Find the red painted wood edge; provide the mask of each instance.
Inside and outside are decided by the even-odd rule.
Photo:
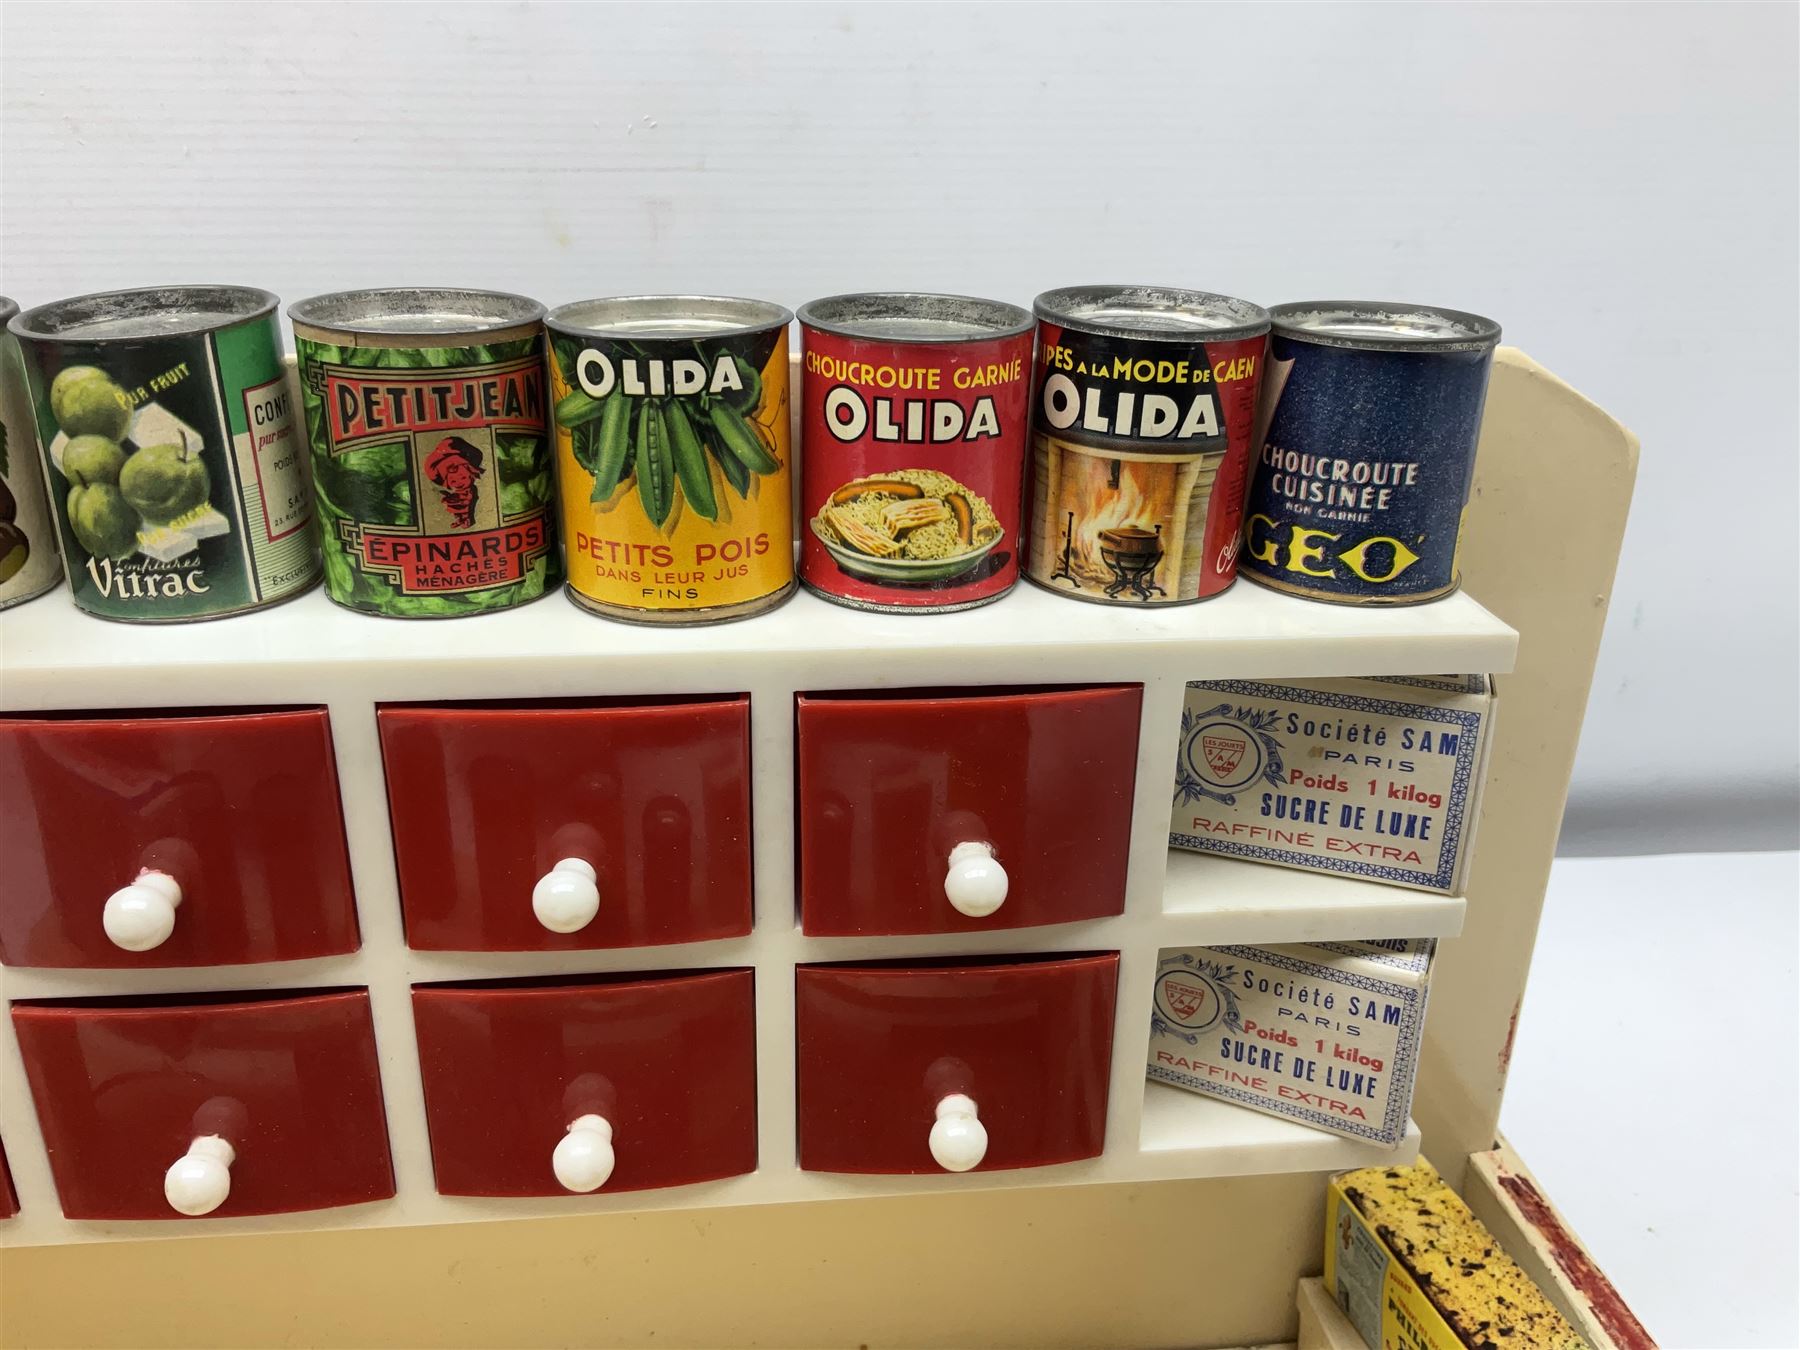
[[[1624,1350],[1658,1350],[1657,1344],[1616,1289],[1561,1220],[1557,1213],[1529,1178],[1497,1166],[1495,1177],[1523,1218],[1541,1234],[1549,1253],[1572,1288],[1582,1297],[1603,1329]]]

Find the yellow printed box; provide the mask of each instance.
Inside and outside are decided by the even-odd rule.
[[[1172,803],[1170,842],[1172,847],[1349,876],[1453,895],[1461,893],[1472,846],[1495,702],[1493,683],[1482,674],[1305,681],[1281,684],[1251,681],[1191,681],[1186,690]]]
[[[1371,1350],[1586,1350],[1587,1344],[1433,1168],[1423,1159],[1411,1167],[1367,1168],[1333,1177],[1327,1194],[1323,1285]]]

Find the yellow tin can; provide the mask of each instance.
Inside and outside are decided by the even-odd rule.
[[[555,308],[548,317],[561,528],[571,599],[606,617],[651,623],[706,624],[746,617],[777,605],[794,591],[788,377],[789,311],[773,303],[720,297],[642,296],[581,301]]]

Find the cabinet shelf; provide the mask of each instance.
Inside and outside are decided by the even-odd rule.
[[[1182,944],[1202,945],[1286,943],[1351,940],[1375,937],[1449,937],[1461,931],[1465,907],[1464,899],[1373,882],[1356,877],[1314,872],[1170,849],[1163,898],[1166,934]]]
[[[1142,1163],[1148,1175],[1172,1177],[1195,1175],[1222,1176],[1282,1172],[1342,1170],[1374,1165],[1398,1165],[1412,1162],[1419,1154],[1420,1132],[1409,1120],[1407,1134],[1395,1148],[1343,1137],[1156,1082],[1146,1082],[1139,1139]]]
[[[950,615],[895,615],[846,610],[803,592],[775,611],[739,623],[701,628],[628,625],[595,619],[557,594],[518,609],[453,621],[399,621],[356,614],[333,605],[317,590],[281,606],[207,623],[131,627],[86,616],[59,591],[0,616],[5,708],[188,706],[211,702],[314,702],[356,690],[377,699],[541,697],[562,694],[740,691],[765,672],[790,675],[796,689],[1139,679],[1153,669],[1189,679],[1500,672],[1512,669],[1518,635],[1465,593],[1415,608],[1385,609],[1317,604],[1243,582],[1203,605],[1147,610],[1075,603],[1024,583],[994,605]]]

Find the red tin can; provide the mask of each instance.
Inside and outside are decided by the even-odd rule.
[[[799,310],[803,346],[801,582],[835,604],[881,611],[940,612],[971,608],[998,599],[1017,582],[1034,319],[1023,307],[965,296],[872,292],[813,301]]]
[[[1127,605],[1175,605],[1209,599],[1234,581],[1270,317],[1260,306],[1211,293],[1139,286],[1083,286],[1045,292],[1034,303],[1039,322],[1028,577],[1039,585],[1080,600]]]

